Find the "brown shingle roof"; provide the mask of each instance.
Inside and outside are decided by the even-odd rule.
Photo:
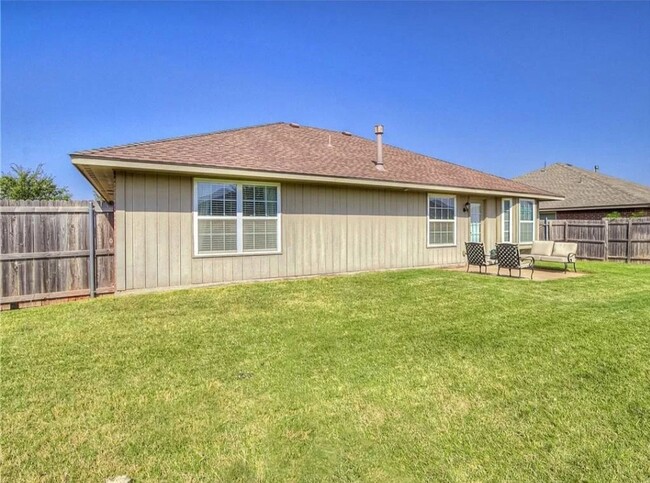
[[[599,207],[616,207],[650,205],[650,187],[576,167],[568,164],[557,163],[548,167],[514,178],[517,181],[566,196],[563,201],[546,201],[540,202],[540,209],[561,209]]]
[[[546,195],[551,193],[524,184],[388,145],[384,145],[385,171],[377,170],[374,163],[376,156],[376,145],[373,140],[340,132],[285,123],[276,123],[211,133],[76,152],[72,157],[96,158],[202,166],[309,175],[421,184]]]

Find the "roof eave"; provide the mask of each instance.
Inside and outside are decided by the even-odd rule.
[[[287,181],[319,183],[400,189],[408,189],[422,191],[439,191],[453,193],[482,194],[494,196],[511,196],[529,198],[548,201],[562,201],[564,197],[548,194],[501,190],[480,189],[468,187],[423,184],[403,182],[378,180],[363,178],[341,177],[318,175],[310,175],[295,173],[244,169],[245,168],[223,168],[194,164],[146,161],[131,159],[119,159],[106,157],[82,155],[74,153],[70,154],[73,163],[96,189],[104,196],[105,187],[97,186],[90,175],[85,171],[99,168],[123,171],[136,171],[165,172],[171,174],[200,175],[209,175],[228,178],[264,179],[279,181]]]
[[[73,162],[73,164],[80,173],[102,197],[105,201],[112,202],[114,201],[114,177],[111,171],[111,181],[108,183],[100,181],[98,177],[93,174],[92,168],[82,164],[78,164]]]
[[[544,207],[540,206],[540,210],[549,211],[584,211],[597,210],[612,209],[610,210],[620,209],[643,208],[650,207],[650,202],[646,203],[620,204],[605,205],[583,206],[557,207]]]

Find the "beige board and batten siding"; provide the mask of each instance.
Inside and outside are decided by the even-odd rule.
[[[117,172],[115,205],[116,241],[116,286],[118,291],[261,279],[265,279],[397,268],[450,265],[464,263],[463,251],[469,228],[467,214],[462,211],[463,197],[457,197],[457,244],[451,247],[427,247],[427,192],[294,183],[281,183],[282,209],[281,254],[193,257],[193,177],[132,172]],[[488,199],[486,213],[486,233],[493,232],[495,199]]]

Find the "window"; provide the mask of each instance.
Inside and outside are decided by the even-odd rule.
[[[248,182],[242,183],[226,181],[194,180],[195,255],[222,255],[247,253],[278,252],[280,245],[280,190],[278,185],[268,183],[262,184]]]
[[[540,214],[540,219],[545,220],[543,221],[556,220],[556,213],[554,212],[543,212],[541,213]]]
[[[243,251],[264,251],[268,250],[275,251],[278,247],[278,191],[277,186],[242,185],[243,203]]]
[[[481,203],[470,203],[470,242],[481,242]]]
[[[519,204],[519,243],[531,243],[534,239],[534,227],[535,223],[534,212],[534,200],[524,199],[520,199]]]
[[[512,199],[507,198],[502,200],[502,242],[507,243],[511,243],[512,241],[511,229],[512,221]]]
[[[447,246],[456,244],[456,197],[452,195],[445,195],[429,194],[428,199],[428,246]]]

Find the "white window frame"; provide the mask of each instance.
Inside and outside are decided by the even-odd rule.
[[[512,214],[513,208],[513,198],[503,198],[501,204],[502,221],[501,226],[501,241],[504,243],[512,243],[513,237],[513,218]],[[507,241],[505,235],[505,210],[504,205],[507,200],[509,203],[508,217],[509,225],[509,236]]]
[[[194,257],[224,257],[258,255],[276,255],[282,253],[281,237],[282,226],[281,183],[258,181],[237,180],[231,179],[193,178],[193,248]],[[198,244],[198,219],[236,219],[237,233],[237,252],[215,252],[199,253]],[[237,195],[236,206],[236,217],[228,216],[198,216],[198,194],[197,183],[204,182],[219,184],[227,184],[236,185]],[[252,186],[273,186],[277,187],[277,214],[275,217],[243,216],[243,185]],[[247,251],[243,251],[243,230],[244,220],[277,220],[277,250]]]
[[[469,241],[472,242],[472,209],[473,206],[478,205],[479,209],[479,213],[478,232],[479,238],[478,243],[483,243],[483,203],[479,201],[479,202],[475,201],[471,201],[469,211]]]
[[[426,200],[426,236],[427,248],[453,247],[457,246],[457,221],[458,213],[457,215],[458,205],[457,197],[455,194],[443,193],[428,193]],[[434,220],[430,219],[429,207],[431,198],[454,198],[454,216],[452,220]],[[430,243],[430,226],[431,222],[453,222],[453,230],[454,242],[450,244],[434,244]]]
[[[518,241],[520,245],[529,245],[533,243],[537,238],[536,233],[536,227],[537,209],[536,204],[534,199],[519,198],[518,215]],[[532,221],[527,220],[522,222],[521,215],[521,202],[531,202],[533,209],[533,216]],[[521,241],[521,228],[524,223],[528,224],[532,223],[533,227],[532,234],[532,241]]]

